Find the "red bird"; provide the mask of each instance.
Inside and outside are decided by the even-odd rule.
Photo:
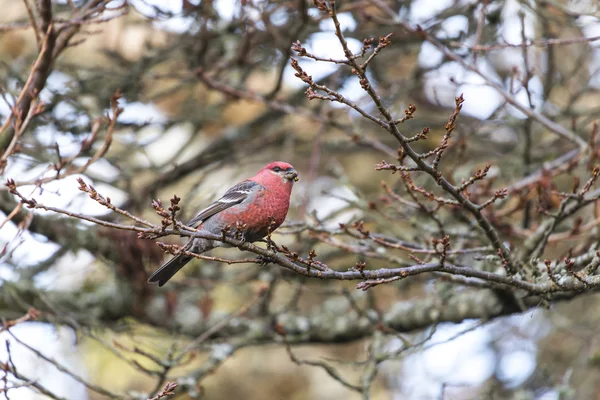
[[[276,161],[268,164],[253,177],[237,184],[231,188],[219,199],[198,213],[187,225],[205,231],[215,234],[221,234],[223,229],[228,226],[234,229],[238,226],[242,227],[242,240],[249,242],[254,242],[263,238],[268,234],[269,227],[274,230],[281,225],[285,219],[288,211],[291,192],[298,175],[293,166],[285,162]],[[176,256],[164,264],[149,277],[148,282],[162,286],[176,273],[194,257],[183,254]],[[184,250],[199,254],[223,245],[222,242],[199,238],[193,238],[184,246]]]

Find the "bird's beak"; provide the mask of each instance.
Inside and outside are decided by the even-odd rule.
[[[284,175],[285,179],[286,179],[290,181],[292,180],[296,182],[299,180],[298,175],[298,173],[294,170],[289,170],[291,171],[286,171]]]

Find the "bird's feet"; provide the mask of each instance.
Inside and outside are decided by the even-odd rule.
[[[261,266],[265,266],[275,261],[274,257],[266,255],[260,254],[257,256],[257,260],[258,262]]]

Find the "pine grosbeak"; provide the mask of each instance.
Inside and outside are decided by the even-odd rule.
[[[238,229],[244,241],[254,242],[263,238],[268,234],[269,229],[274,230],[282,224],[287,215],[292,187],[297,178],[297,173],[291,165],[285,162],[276,161],[268,164],[253,177],[237,184],[231,188],[219,199],[201,211],[186,225],[196,228],[200,231],[205,231],[215,234],[221,234],[224,228]],[[176,273],[194,257],[188,255],[180,254],[168,261],[149,277],[148,282],[162,286]],[[222,242],[199,238],[193,238],[184,246],[184,250],[199,254],[223,245]]]

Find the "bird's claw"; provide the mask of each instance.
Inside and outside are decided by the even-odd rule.
[[[265,266],[275,261],[274,257],[266,255],[260,254],[257,256],[257,260],[261,266]]]

